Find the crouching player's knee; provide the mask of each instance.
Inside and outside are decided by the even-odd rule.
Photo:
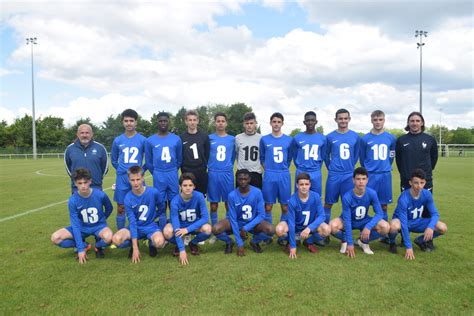
[[[207,224],[204,224],[201,228],[201,232],[202,232],[209,235],[213,232],[211,225]]]
[[[397,233],[399,232],[401,228],[400,221],[397,219],[395,219],[391,221],[390,226],[390,233]]]
[[[384,220],[380,220],[377,226],[377,230],[380,234],[384,235],[389,233],[391,229],[390,224]]]
[[[164,227],[163,232],[164,237],[166,240],[170,240],[173,236],[173,234],[174,234],[172,225],[169,223]]]
[[[331,228],[328,224],[324,223],[322,223],[317,230],[319,235],[323,237],[328,237],[331,233],[332,229]]]
[[[279,237],[285,236],[288,232],[288,226],[286,222],[281,222],[276,226],[275,231],[276,235]]]
[[[446,233],[448,229],[446,224],[444,222],[438,221],[438,223],[436,225],[436,230],[442,235]]]
[[[157,233],[153,234],[152,238],[151,238],[153,243],[156,248],[162,248],[164,245],[165,240],[164,235],[160,232],[155,232]]]
[[[113,237],[113,233],[111,229],[109,228],[105,228],[101,233],[101,237],[104,241],[105,243],[110,244],[112,241]]]
[[[62,240],[60,235],[57,231],[55,232],[51,235],[51,241],[54,245],[58,245]]]

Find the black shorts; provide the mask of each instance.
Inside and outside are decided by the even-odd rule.
[[[197,169],[191,170],[183,169],[182,167],[181,172],[183,173],[187,172],[192,173],[195,177],[196,178],[195,189],[200,192],[201,192],[205,197],[207,193],[208,179],[207,169]]]
[[[260,189],[261,191],[262,187],[262,174],[257,172],[250,172],[251,182],[250,180],[250,185],[251,185]],[[235,181],[236,181],[235,185],[236,187],[238,186],[237,181],[237,177],[235,177]]]

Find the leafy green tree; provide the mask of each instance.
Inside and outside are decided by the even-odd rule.
[[[140,116],[138,118],[137,131],[146,137],[148,137],[152,135],[152,134],[156,132],[156,124],[154,127],[150,121]]]
[[[175,133],[179,135],[179,134],[184,133],[184,132],[186,129],[185,118],[185,114],[187,111],[187,110],[184,106],[179,109],[179,110],[173,118],[172,123],[173,121],[173,126],[175,130]]]
[[[399,129],[394,128],[390,129],[386,129],[386,131],[390,133],[396,137],[397,138],[398,138],[403,135],[407,133],[406,132],[404,129]]]
[[[7,130],[8,124],[5,120],[2,120],[0,123],[0,147],[6,147],[7,145],[8,137],[7,133],[8,129]]]
[[[229,108],[227,113],[228,117],[228,125],[227,129],[228,133],[232,135],[236,135],[243,132],[243,117],[245,113],[253,111],[252,110],[252,108],[248,106],[244,103],[233,103]]]
[[[32,117],[25,114],[25,117],[15,119],[14,123],[10,127],[10,132],[13,137],[11,140],[13,147],[25,147],[32,148]]]
[[[118,136],[124,132],[123,124],[122,123],[121,114],[117,114],[116,116],[110,115],[102,124],[100,128],[95,135],[94,139],[101,143],[107,148],[111,148],[114,139]]]
[[[452,140],[452,132],[445,126],[441,126],[441,144],[449,144]],[[439,136],[440,134],[440,125],[431,125],[426,131],[435,138],[438,143],[440,142]]]
[[[37,133],[37,144],[38,148],[53,147],[60,148],[64,146],[63,142],[66,131],[64,124],[64,119],[59,117],[47,116],[37,121],[36,129]]]
[[[290,133],[289,136],[293,137],[302,132],[301,128],[295,128],[297,129],[293,129]]]
[[[472,132],[471,133],[472,129],[458,127],[457,129],[453,131],[453,135],[452,142],[454,144],[469,144],[473,143],[474,139]]]

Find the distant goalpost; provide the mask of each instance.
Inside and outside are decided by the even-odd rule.
[[[442,157],[474,157],[474,144],[438,144],[438,148],[439,156]]]

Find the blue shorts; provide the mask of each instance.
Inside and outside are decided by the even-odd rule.
[[[322,174],[320,170],[316,171],[309,172],[296,169],[295,178],[295,191],[293,192],[297,192],[296,183],[296,178],[299,174],[304,172],[309,174],[310,176],[311,186],[311,190],[317,193],[321,196],[322,192]]]
[[[408,223],[408,228],[409,232],[422,233],[423,233],[428,226],[431,220],[430,218],[419,218],[415,220],[409,220]],[[398,216],[396,216],[395,213],[392,219],[398,219]]]
[[[227,201],[229,193],[233,191],[234,189],[233,185],[234,181],[234,177],[233,170],[228,171],[208,171],[208,179],[207,194],[207,198],[209,202],[216,202]]]
[[[138,239],[151,239],[151,238],[157,231],[161,232],[161,230],[156,222],[154,222],[146,226],[137,226]],[[130,230],[130,226],[126,229]]]
[[[291,196],[291,177],[289,171],[285,172],[277,172],[265,171],[263,179],[263,187],[262,192],[265,204],[275,204],[277,199],[280,204],[287,204]]]
[[[383,173],[369,173],[369,177],[368,186],[376,191],[378,197],[381,204],[388,204],[392,203],[392,176],[391,172],[385,172]]]
[[[159,191],[160,197],[163,201],[171,201],[179,192],[179,188],[178,173],[177,169],[169,171],[153,171],[153,186]]]
[[[90,227],[82,227],[81,231],[82,239],[84,240],[89,236],[93,235],[97,238],[95,239],[100,239],[100,237],[99,235],[102,230],[109,226],[106,224],[101,224],[96,226]],[[73,231],[72,226],[68,226],[64,228],[69,231],[72,236],[73,236]]]
[[[325,196],[325,204],[333,204],[338,202],[339,196],[343,196],[349,190],[353,189],[352,173],[337,173],[329,172],[326,183]]]
[[[372,217],[368,216],[367,215],[364,219],[356,221],[351,221],[352,230],[358,230],[362,231],[365,227],[372,219]],[[341,219],[343,222],[342,216]]]
[[[114,193],[114,201],[118,203],[119,204],[124,204],[124,199],[126,194],[131,190],[131,186],[128,178],[128,174],[121,174],[123,175],[118,175],[117,174],[115,186],[116,185]]]

